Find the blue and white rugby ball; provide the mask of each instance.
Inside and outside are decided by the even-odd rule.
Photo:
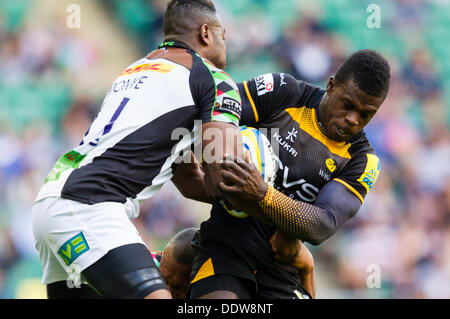
[[[258,169],[266,183],[273,186],[278,168],[277,160],[269,141],[266,136],[257,129],[251,127],[241,126],[240,130],[243,141],[244,151],[249,153],[252,162]],[[248,216],[247,214],[241,211],[233,209],[228,203],[221,201],[220,203],[227,212],[233,216],[239,218],[244,218]]]

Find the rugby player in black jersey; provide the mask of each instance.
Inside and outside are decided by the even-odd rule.
[[[266,74],[238,85],[243,103],[243,109],[240,124],[256,127],[266,134],[279,157],[279,168],[274,187],[267,185],[254,165],[233,159],[222,164],[222,181],[220,185],[223,197],[236,208],[246,212],[249,218],[235,218],[224,210],[213,195],[206,199],[207,188],[190,189],[187,195],[194,199],[212,202],[213,206],[210,219],[202,223],[200,231],[192,241],[196,250],[190,292],[191,298],[295,298],[295,291],[304,292],[298,274],[284,268],[279,262],[275,261],[269,241],[277,229],[282,234],[278,239],[289,251],[289,246],[298,247],[297,239],[317,245],[333,235],[347,220],[356,215],[368,191],[373,187],[380,170],[380,163],[363,130],[375,114],[387,96],[390,78],[390,68],[388,62],[377,52],[370,50],[360,50],[351,55],[329,79],[325,90],[285,74]],[[201,173],[198,168],[194,173],[201,180]]]

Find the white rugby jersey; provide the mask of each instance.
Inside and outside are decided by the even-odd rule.
[[[214,121],[228,122],[238,125],[241,111],[241,101],[237,86],[225,72],[216,67],[180,42],[166,42],[146,57],[132,64],[115,80],[105,98],[100,111],[83,138],[79,146],[61,156],[49,174],[36,199],[38,201],[47,197],[61,197],[88,204],[104,202],[125,202],[129,199],[143,199],[151,197],[173,176],[172,171],[174,161],[183,152],[188,150],[201,136],[194,132],[200,128],[199,124]],[[171,133],[177,128],[182,128],[186,133],[181,136]]]

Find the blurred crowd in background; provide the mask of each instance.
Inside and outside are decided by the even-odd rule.
[[[228,71],[237,83],[267,72],[287,72],[303,80],[322,86],[347,56],[357,49],[372,48],[386,56],[391,65],[391,85],[388,98],[365,131],[381,160],[381,174],[374,188],[368,195],[360,212],[329,240],[317,247],[309,245],[316,262],[317,298],[450,298],[450,117],[450,43],[447,38],[450,27],[450,0],[398,0],[392,1],[334,0],[214,0],[226,30]],[[38,190],[59,155],[78,144],[98,111],[109,86],[122,69],[155,48],[162,40],[162,19],[167,0],[119,0],[73,1],[81,7],[81,27],[72,29],[66,25],[68,1],[48,0],[0,0],[0,298],[46,297],[40,283],[41,267],[34,245],[31,228],[31,208]],[[198,206],[182,197],[170,183],[154,198],[142,204],[140,217],[134,222],[153,250],[162,250],[167,241],[180,229],[197,225],[208,217],[208,206]],[[117,37],[105,37],[103,41],[94,41],[86,30],[96,20],[96,31],[116,27]],[[381,28],[370,28],[366,22],[372,11],[366,11],[370,3],[380,6]],[[105,57],[124,47],[133,49],[127,54],[120,54],[113,65],[105,63]],[[55,13],[54,20],[37,17],[39,10]],[[380,271],[379,282],[368,283],[374,269]]]

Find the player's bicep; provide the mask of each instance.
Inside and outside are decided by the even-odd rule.
[[[202,163],[208,164],[219,163],[225,158],[225,155],[229,155],[243,160],[243,145],[239,127],[231,123],[227,123],[218,121],[213,121],[202,124]]]
[[[362,204],[360,200],[354,193],[341,183],[334,181],[330,181],[321,189],[316,200],[315,205],[324,209],[332,213],[335,220],[335,231],[348,220],[357,214]]]
[[[203,124],[202,141],[202,164],[205,175],[204,180],[205,188],[211,192],[211,196],[215,199],[218,199],[221,195],[219,187],[219,183],[221,182],[221,168],[220,163],[225,159],[225,155],[233,156],[243,161],[243,147],[242,138],[240,134],[239,127],[233,124],[215,121],[214,121]]]
[[[344,186],[359,199],[362,204],[366,195],[373,187],[379,175],[380,169],[380,160],[375,154],[367,153],[351,160],[340,174],[332,180],[339,183]]]

